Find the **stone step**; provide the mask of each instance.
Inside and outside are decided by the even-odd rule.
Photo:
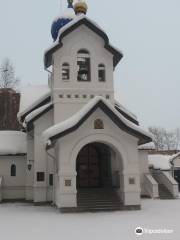
[[[120,205],[122,206],[109,207],[105,206],[107,207],[98,207],[100,206],[96,207],[97,206],[92,207],[86,206],[88,207],[82,207],[66,208],[62,208],[59,210],[63,213],[70,213],[74,212],[74,213],[91,212],[100,212],[113,211],[117,211],[132,210],[136,211],[141,209],[140,205],[134,206],[128,206]]]
[[[84,209],[92,211],[97,211],[97,210],[101,211],[106,210],[122,210],[123,205],[117,193],[114,189],[105,188],[99,189],[81,189],[78,191],[77,198],[78,208],[80,209]]]
[[[159,195],[160,199],[174,199],[173,195],[172,195],[165,185],[161,184],[158,185],[159,191]]]

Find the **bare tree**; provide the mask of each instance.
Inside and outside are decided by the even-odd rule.
[[[177,129],[170,131],[172,130],[167,130],[163,128],[159,127],[149,127],[149,131],[151,132],[153,136],[153,140],[155,144],[156,150],[178,150],[180,147],[180,130],[179,128],[175,128]]]
[[[11,61],[9,60],[11,59],[5,58],[0,67],[0,88],[11,88],[16,89],[18,87],[20,80],[15,75],[15,69]]]
[[[177,150],[180,149],[180,128],[176,128],[175,131],[176,147]]]
[[[164,146],[165,150],[176,150],[176,139],[175,132],[173,131],[169,131],[165,130],[164,133]]]
[[[153,140],[156,148],[156,150],[160,150],[164,149],[164,133],[165,129],[164,128],[156,127],[149,127],[149,131],[151,132],[153,136]]]

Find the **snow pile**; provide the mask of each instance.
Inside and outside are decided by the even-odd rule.
[[[18,131],[0,131],[0,155],[10,155],[23,154],[27,153],[26,138],[26,134],[22,132]]]
[[[151,143],[144,144],[139,146],[138,149],[141,150],[155,150],[155,146],[154,142],[149,142]]]
[[[168,170],[172,167],[171,166],[170,161],[171,157],[170,155],[156,154],[152,154],[148,155],[148,157],[149,165],[153,166],[155,169]]]
[[[41,107],[33,111],[29,114],[26,116],[25,120],[25,124],[29,122],[34,119],[34,118],[40,114],[53,104],[52,101],[51,103],[44,105]]]
[[[29,86],[21,88],[20,90],[21,94],[20,107],[18,115],[18,119],[19,118],[24,114],[31,109],[37,104],[50,95],[50,88],[47,86],[49,85],[32,85],[34,86]]]
[[[46,145],[49,139],[54,136],[76,125],[99,101],[101,101],[122,121],[125,125],[134,130],[150,138],[152,138],[152,135],[149,133],[145,131],[140,127],[136,125],[128,120],[114,108],[114,106],[102,97],[98,96],[95,97],[95,98],[91,100],[79,111],[74,115],[68,119],[62,122],[51,127],[45,131],[44,130],[43,137],[45,142],[45,146]]]

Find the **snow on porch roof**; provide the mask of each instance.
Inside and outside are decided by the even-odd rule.
[[[23,121],[25,119],[20,119],[23,118],[32,111],[36,108],[37,108],[39,104],[44,101],[48,98],[50,97],[50,88],[47,86],[49,85],[32,85],[34,86],[29,86],[21,88],[21,92],[20,107],[18,115],[18,119]]]
[[[26,138],[26,134],[22,132],[18,131],[0,131],[0,155],[12,155],[25,154],[27,153]]]
[[[147,143],[139,146],[138,149],[141,150],[155,150],[155,146],[154,142],[149,142],[151,143]]]
[[[108,37],[104,30],[97,24],[86,16],[86,15],[83,15],[83,14],[76,17],[70,22],[60,29],[58,37],[54,44],[49,48],[45,51],[44,56],[44,62],[45,68],[47,68],[51,66],[52,56],[53,53],[58,49],[62,47],[62,39],[68,34],[78,27],[83,24],[86,25],[86,26],[97,34],[104,39],[105,43],[104,48],[106,49],[113,54],[114,57],[113,58],[114,67],[116,66],[123,56],[123,55],[120,50],[111,45],[109,41]]]
[[[124,106],[121,104],[116,100],[115,101],[115,106],[117,106],[119,108],[132,118],[137,121],[137,116],[129,110]]]
[[[41,107],[36,109],[36,110],[33,111],[25,117],[25,123],[27,123],[31,121],[35,118],[40,114],[50,107],[51,106],[53,105],[52,101],[51,103],[46,104]]]
[[[103,109],[112,119],[116,124],[120,123],[119,126],[121,127],[130,134],[135,136],[139,138],[140,145],[141,144],[146,143],[152,141],[152,135],[144,130],[140,127],[126,119],[123,115],[116,110],[111,103],[104,99],[103,97],[98,96],[88,102],[83,108],[74,115],[68,119],[58,124],[51,127],[45,131],[44,130],[43,136],[45,145],[49,144],[49,140],[55,140],[61,137],[78,128],[82,121],[85,121],[88,116],[99,107]]]
[[[46,112],[53,108],[53,102],[49,102],[51,103],[46,104],[41,107],[36,109],[26,116],[24,121],[23,123],[23,127],[27,129],[27,131],[31,130],[33,127],[33,123],[32,125],[33,121],[35,121],[36,120]]]

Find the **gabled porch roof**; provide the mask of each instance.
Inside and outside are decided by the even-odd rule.
[[[46,147],[48,147],[48,145],[49,141],[53,142],[62,137],[74,131],[79,128],[84,121],[97,109],[100,108],[118,127],[122,130],[133,136],[137,137],[140,140],[138,141],[139,145],[147,143],[152,141],[152,135],[144,130],[140,127],[128,120],[119,112],[115,109],[113,105],[102,97],[98,96],[97,96],[86,104],[83,108],[74,115],[68,119],[62,122],[51,127],[45,131],[44,130],[43,136]]]

